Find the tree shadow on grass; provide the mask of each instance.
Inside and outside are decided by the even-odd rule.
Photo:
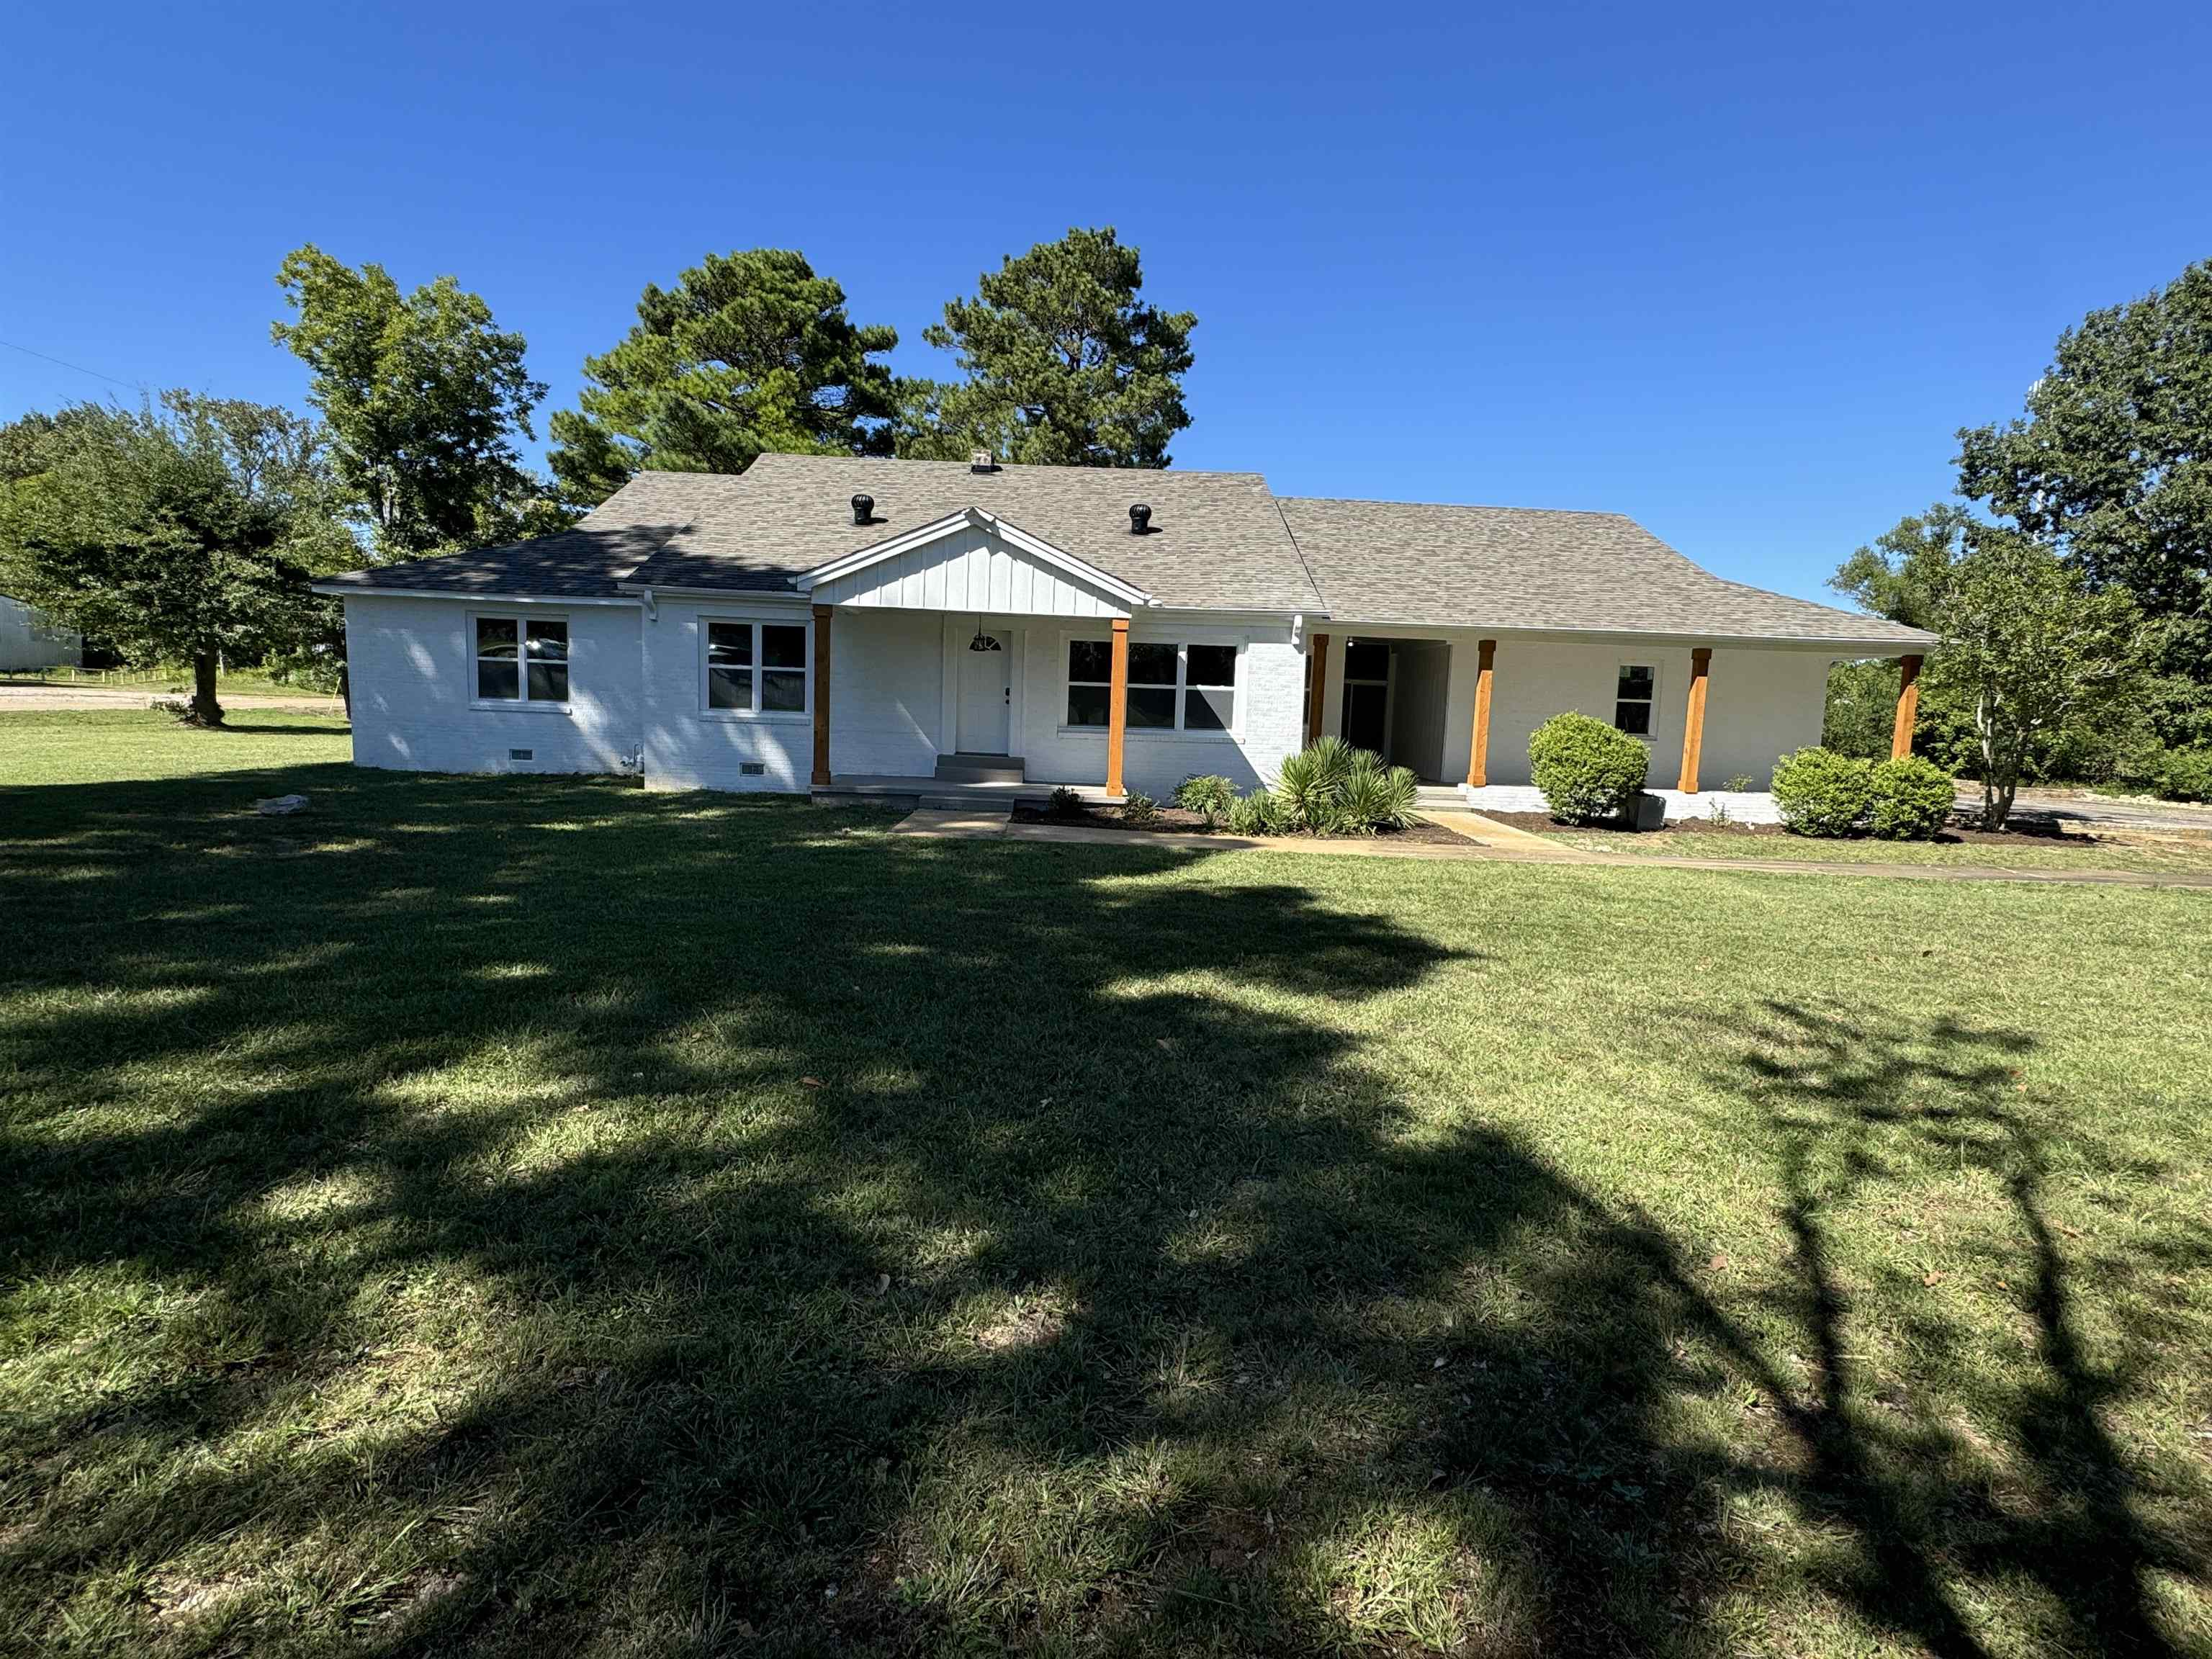
[[[1234,878],[1154,849],[927,843],[880,837],[881,817],[565,781],[428,780],[352,773],[318,781],[312,817],[264,821],[239,811],[241,778],[47,791],[9,834],[0,894],[40,948],[0,970],[7,1203],[0,1234],[25,1410],[0,1443],[0,1610],[137,1645],[245,1651],[1285,1650],[1431,1644],[1589,1654],[1726,1645],[1725,1592],[1754,1567],[1717,1500],[1765,1489],[1863,1537],[1867,1565],[1832,1592],[1937,1650],[1976,1650],[1916,1548],[1921,1448],[1873,1438],[1852,1394],[1815,1201],[1797,1218],[1802,1286],[1784,1312],[1822,1341],[1826,1395],[1808,1403],[1650,1220],[1595,1201],[1464,1103],[1441,1115],[1392,1076],[1384,1039],[1425,986],[1501,965],[1249,863]],[[1797,1194],[1830,1112],[1911,1086],[1889,1048],[1948,1097],[1979,1097],[1980,1034],[1911,1038],[1838,1027],[1816,1079],[1770,1042],[1729,1085],[1770,1105]],[[1679,1415],[1749,1383],[1772,1399],[1804,1457],[1686,1436]],[[1996,1522],[1977,1573],[2043,1557]],[[2178,1558],[2179,1544],[2142,1535],[2142,1560]]]
[[[1812,1387],[1798,1393],[1768,1377],[1804,1462],[1790,1496],[1803,1512],[1846,1527],[1859,1547],[1826,1584],[1867,1620],[1941,1656],[1989,1652],[1968,1607],[1981,1586],[2032,1586],[2040,1648],[2146,1654],[2176,1651],[2151,1604],[2154,1571],[2202,1577],[2212,1556],[2211,1488],[2193,1468],[2160,1469],[2154,1495],[2103,1418],[2146,1386],[2162,1344],[2186,1332],[2183,1322],[2156,1314],[2174,1268],[2212,1268],[2212,1228],[2186,1221],[2144,1257],[2112,1251],[2069,1272],[2045,1198],[2054,1146],[2078,1166],[2099,1162],[2059,1102],[2039,1100],[2022,1078],[2033,1037],[1939,1016],[1916,1026],[1773,999],[1729,1077],[1763,1110],[1780,1164],[1795,1274],[1776,1304],[1810,1339]],[[1838,1236],[1867,1222],[1851,1212],[1876,1194],[1934,1231],[1972,1263],[1921,1271],[1893,1260],[1875,1273],[1841,1266]],[[1951,1239],[1931,1170],[2002,1186],[2012,1225]],[[2075,1276],[2087,1267],[2106,1302],[2124,1292],[2133,1304],[2132,1328],[2114,1358],[2092,1361],[2077,1330]],[[1894,1322],[1923,1361],[1911,1381],[1871,1375],[1857,1350],[1866,1328]],[[1997,1294],[1996,1327],[2015,1309],[2031,1331],[1982,1329],[1935,1304],[1988,1290]],[[2005,1336],[2032,1350],[2034,1364],[1990,1376],[1972,1350]],[[2130,1170],[2154,1182],[2171,1171]]]

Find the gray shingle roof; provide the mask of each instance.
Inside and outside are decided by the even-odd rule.
[[[603,518],[612,501],[563,532],[513,544],[352,571],[319,580],[317,586],[334,589],[405,590],[471,594],[526,594],[557,597],[618,597],[620,584],[681,526],[630,520],[626,512]]]
[[[1905,650],[1933,643],[1931,636],[1890,622],[1729,582],[1704,571],[1630,520],[1613,514],[1273,497],[1261,474],[1010,465],[978,474],[965,463],[766,454],[742,475],[644,471],[567,532],[509,546],[349,573],[325,583],[331,588],[612,597],[631,586],[788,592],[799,574],[970,507],[981,507],[1178,608],[1292,611],[1356,623],[1819,641]],[[1131,535],[1127,508],[1140,500],[1153,507],[1151,535]],[[848,500],[861,492],[874,497],[873,524],[854,526]]]
[[[1333,615],[1366,623],[1852,641],[1906,647],[1932,643],[1932,635],[1894,623],[1733,583],[1711,574],[1625,516],[1600,513],[1280,497],[1279,505]]]
[[[970,507],[980,507],[1152,594],[1163,605],[1307,612],[1322,608],[1261,474],[1013,465],[979,474],[966,463],[768,454],[741,475],[643,474],[600,510],[604,513],[636,495],[622,510],[653,522],[689,514],[689,522],[634,577],[655,586],[784,588],[802,572]],[[1152,534],[1132,536],[1127,509],[1139,501],[1152,506]],[[864,528],[851,522],[850,496],[872,495],[874,523]]]

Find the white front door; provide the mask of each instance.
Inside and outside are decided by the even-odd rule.
[[[964,641],[958,647],[957,749],[964,753],[1002,755],[1008,752],[1012,658],[1012,635],[1002,630],[983,635],[997,643],[999,649],[985,651],[970,650]]]

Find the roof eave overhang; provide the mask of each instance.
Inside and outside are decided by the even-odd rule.
[[[583,605],[637,606],[641,600],[623,592],[613,595],[584,595],[550,593],[529,590],[427,588],[409,588],[369,584],[318,582],[309,584],[311,592],[340,599],[383,598]]]
[[[971,506],[902,533],[840,556],[795,577],[794,587],[801,593],[969,529],[984,530],[1032,559],[1103,592],[1132,609],[1148,608],[1157,604],[1152,594],[983,509]]]

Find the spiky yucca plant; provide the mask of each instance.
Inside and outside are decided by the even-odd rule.
[[[1291,826],[1318,834],[1334,833],[1338,828],[1344,789],[1359,752],[1339,736],[1325,736],[1283,762],[1275,792]]]
[[[1382,829],[1403,829],[1408,821],[1416,799],[1417,781],[1408,768],[1387,766],[1374,755],[1362,750],[1346,780],[1339,806],[1343,828],[1349,833],[1370,834]]]

